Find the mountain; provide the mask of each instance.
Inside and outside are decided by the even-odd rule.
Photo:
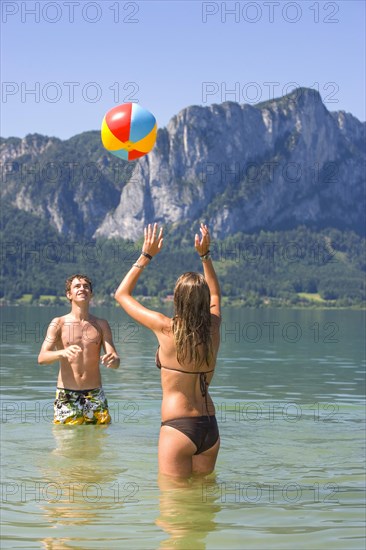
[[[64,141],[36,134],[20,138],[1,139],[0,145],[3,179],[1,198],[8,207],[27,212],[50,223],[60,234],[70,238],[115,237],[134,240],[140,238],[144,224],[155,221],[168,225],[189,227],[200,219],[209,221],[213,234],[220,239],[239,232],[254,233],[260,231],[290,230],[301,225],[317,230],[327,227],[352,230],[361,235],[365,232],[364,184],[365,174],[365,125],[347,112],[328,112],[317,91],[301,88],[283,97],[252,106],[230,102],[204,107],[191,105],[172,118],[166,128],[159,129],[155,147],[150,154],[132,163],[121,161],[104,150],[98,132],[86,132]]]
[[[110,210],[117,207],[124,180],[128,182],[134,166],[116,160],[103,149],[98,131],[82,133],[66,141],[37,134],[27,135],[24,139],[16,138],[0,139],[0,158],[2,170],[1,200],[8,206],[31,214],[48,222],[62,235],[69,237],[91,237]]]

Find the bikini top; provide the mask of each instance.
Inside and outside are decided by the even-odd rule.
[[[186,374],[190,374],[195,375],[199,374],[200,378],[200,388],[201,394],[205,399],[206,409],[208,413],[207,393],[207,389],[209,385],[207,381],[207,374],[215,371],[213,369],[206,371],[195,372],[193,371],[187,371],[170,367],[164,366],[161,364],[159,356],[159,350],[160,346],[158,346],[155,359],[157,368],[161,369],[162,368]]]

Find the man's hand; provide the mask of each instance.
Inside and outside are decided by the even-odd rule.
[[[61,350],[61,356],[70,360],[76,359],[78,355],[82,352],[82,348],[80,346],[76,345],[71,345]]]
[[[118,369],[120,362],[120,358],[114,354],[112,353],[108,353],[101,356],[101,363],[108,368]]]

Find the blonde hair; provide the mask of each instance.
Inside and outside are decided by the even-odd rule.
[[[178,363],[182,364],[193,361],[196,368],[198,368],[204,363],[209,364],[213,354],[212,349],[211,326],[210,299],[210,291],[206,281],[202,274],[192,272],[188,272],[181,275],[176,283],[174,291],[174,304],[175,312],[172,329],[176,347]],[[202,346],[200,351],[197,346]]]

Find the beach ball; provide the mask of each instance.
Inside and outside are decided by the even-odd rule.
[[[117,106],[108,111],[103,120],[101,130],[101,137],[104,147],[112,154],[124,160],[131,161],[143,156],[152,150],[156,140],[157,130],[156,120],[153,114],[136,103],[127,103]]]

